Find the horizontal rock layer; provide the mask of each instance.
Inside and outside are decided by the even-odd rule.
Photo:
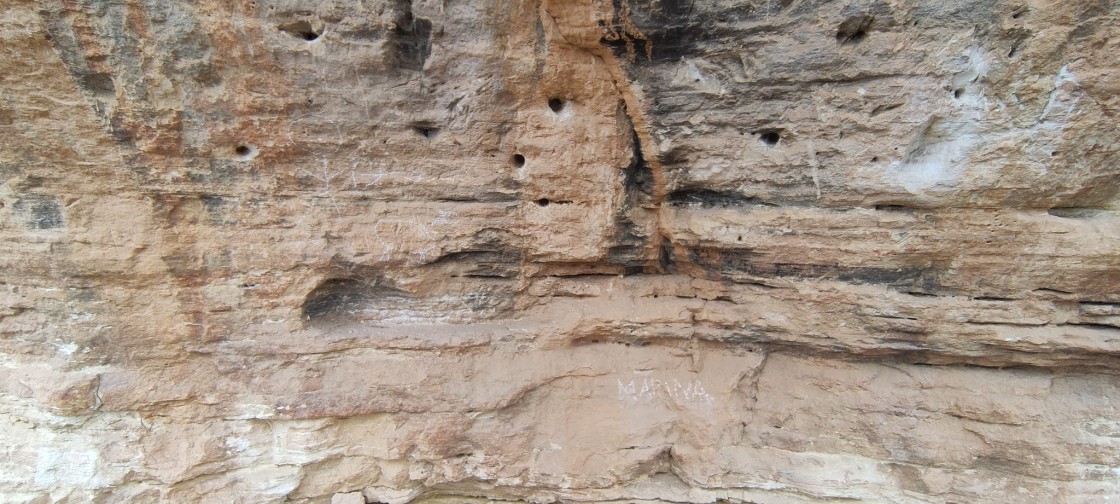
[[[1117,6],[1113,3],[663,0],[460,2],[418,0],[199,2],[12,0],[1,22],[0,193],[0,500],[7,502],[758,502],[1101,502],[1120,492],[1120,380],[1120,170]]]

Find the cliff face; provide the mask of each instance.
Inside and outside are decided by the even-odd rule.
[[[884,502],[1101,502],[1120,493],[1120,154],[1119,5],[1110,1],[530,0],[175,1],[7,0],[0,29],[0,441],[0,500],[7,502],[460,502],[476,500],[806,503],[859,499]]]

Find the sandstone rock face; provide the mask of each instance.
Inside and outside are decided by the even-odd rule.
[[[8,0],[0,24],[0,235],[0,502],[538,502],[1103,502],[1120,494],[1120,132],[1120,3],[1106,1],[544,0]]]

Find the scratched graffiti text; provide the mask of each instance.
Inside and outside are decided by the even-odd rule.
[[[658,399],[668,399],[678,402],[690,402],[710,405],[714,403],[714,398],[706,392],[700,380],[687,380],[682,383],[677,379],[666,379],[643,378],[627,380],[617,379],[619,399],[630,402],[648,402]]]

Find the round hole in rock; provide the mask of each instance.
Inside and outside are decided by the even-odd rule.
[[[964,89],[962,88],[958,88],[953,91],[953,96],[958,99],[962,97],[964,93]]]
[[[537,199],[536,204],[542,207],[546,207],[550,204],[550,200],[546,198],[542,198],[538,200]]]
[[[559,113],[564,109],[566,105],[565,101],[557,97],[553,97],[548,100],[548,105],[551,110],[555,113]]]
[[[242,157],[250,155],[252,152],[252,148],[248,146],[244,145],[239,145],[235,148],[235,152],[238,156],[242,156]]]
[[[781,136],[779,132],[773,131],[768,131],[760,133],[759,138],[761,142],[769,146],[773,146],[779,143]]]
[[[515,168],[519,168],[524,167],[525,163],[526,163],[526,159],[523,155],[519,154],[514,154],[511,159],[511,163]]]
[[[871,159],[871,162],[877,162],[879,161],[879,157],[876,156]]]

